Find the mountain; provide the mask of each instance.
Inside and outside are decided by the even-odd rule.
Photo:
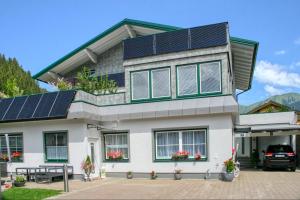
[[[300,111],[300,93],[287,93],[285,94],[272,96],[263,101],[260,101],[253,104],[247,106],[245,105],[240,105],[239,109],[241,114],[247,113],[248,112],[254,108],[271,100],[289,107],[294,110],[296,110]]]
[[[45,92],[45,90],[39,87],[38,83],[33,78],[32,80],[31,74],[29,71],[25,71],[15,58],[6,58],[4,55],[0,54],[0,98],[3,97],[10,97],[24,95],[28,95],[36,93],[40,93]]]

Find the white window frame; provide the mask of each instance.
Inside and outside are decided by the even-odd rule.
[[[200,63],[199,66],[199,76],[200,82],[199,80],[200,85],[199,83],[200,90],[200,94],[205,94],[218,93],[222,92],[222,69],[220,61],[213,61],[215,62],[210,62]],[[202,83],[201,85],[202,79],[202,75],[201,73],[202,65],[208,64],[212,64],[210,63],[218,63],[220,78],[219,76],[220,84],[219,91],[203,92],[202,91]]]
[[[141,100],[150,99],[150,86],[149,88],[150,84],[150,74],[149,70],[143,70],[139,71],[136,71],[130,72],[131,86],[130,85],[131,89],[131,100]],[[148,92],[147,97],[143,98],[134,99],[134,89],[133,78],[133,74],[138,73],[144,73],[146,72],[147,74],[147,81],[148,79],[147,88]]]
[[[104,143],[105,155],[104,154],[105,160],[108,160],[107,151],[108,153],[107,148],[107,146],[113,146],[113,148],[118,148],[116,147],[123,148],[127,148],[128,155],[126,156],[128,157],[123,157],[123,160],[129,160],[129,153],[130,155],[129,146],[129,134],[127,133],[123,133],[124,132],[120,133],[104,133],[103,135],[104,139]],[[106,138],[108,136],[119,136],[122,135],[126,135],[127,137],[127,144],[125,145],[107,145],[106,142],[107,141]]]
[[[184,96],[197,95],[199,91],[199,87],[198,72],[198,65],[196,64],[189,64],[185,65],[181,65],[176,67],[176,72],[177,78],[176,76],[177,82],[177,96],[181,97]],[[180,77],[179,68],[190,67],[190,66],[194,66],[196,69],[196,74],[195,72],[196,79],[196,83],[197,91],[195,93],[187,94],[180,94],[179,87],[180,89]]]
[[[207,129],[184,129],[186,130],[181,130],[163,131],[156,131],[154,132],[155,136],[155,160],[167,160],[165,159],[171,160],[171,157],[163,156],[165,157],[159,157],[158,154],[158,146],[175,146],[174,144],[170,145],[157,145],[157,135],[161,133],[166,134],[173,132],[173,133],[176,132],[179,134],[179,151],[182,151],[183,147],[183,145],[182,140],[183,142],[182,136],[182,132],[191,131],[200,131],[204,131],[205,139],[204,138],[205,143],[200,143],[195,144],[194,139],[194,132],[193,133],[193,152],[195,147],[195,145],[204,144],[205,144],[205,153],[206,155],[201,155],[201,160],[202,158],[207,159],[207,151],[208,147],[206,146],[208,145],[207,138]],[[194,155],[188,157],[191,159],[195,158],[194,157]],[[186,145],[188,145],[187,143]],[[167,137],[168,139],[168,136]]]
[[[171,97],[171,72],[170,67],[163,67],[165,68],[153,69],[151,71],[151,98],[156,99],[158,98]],[[169,95],[167,96],[162,96],[154,97],[153,90],[154,92],[153,87],[153,72],[158,71],[166,70],[166,69],[168,70],[169,78]]]

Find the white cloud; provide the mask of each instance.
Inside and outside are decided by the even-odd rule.
[[[300,37],[298,38],[293,42],[297,45],[300,45]]]
[[[286,54],[286,51],[284,50],[278,50],[280,51],[276,51],[275,54],[276,55],[282,55]]]
[[[280,89],[276,88],[270,85],[265,85],[264,88],[267,93],[271,96],[275,95],[279,95],[284,93],[287,91]]]
[[[268,84],[274,86],[280,86],[291,87],[300,88],[300,74],[296,73],[289,72],[283,69],[284,67],[277,64],[273,64],[267,61],[259,61],[256,67],[254,75],[257,81]]]

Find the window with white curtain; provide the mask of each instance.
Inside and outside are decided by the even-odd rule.
[[[206,93],[221,92],[221,69],[220,62],[209,62],[211,63],[206,63],[200,64],[200,71],[201,89],[201,93]]]
[[[129,154],[128,137],[128,133],[114,133],[110,134],[110,133],[108,134],[104,134],[104,142],[105,154],[106,152],[105,158],[108,159],[108,154],[114,152],[122,152],[123,156],[123,159],[127,159],[129,158]]]
[[[197,66],[196,64],[194,65],[178,66],[177,69],[177,90],[178,96],[182,96],[189,95],[197,94],[198,92]]]
[[[67,132],[49,132],[51,133],[46,133],[44,134],[45,146],[45,157],[47,161],[60,162],[64,162],[68,161],[68,145]]]
[[[132,96],[132,100],[147,99],[149,98],[149,71],[139,71],[137,72],[132,72],[131,75],[131,84]]]
[[[170,68],[160,68],[162,69],[151,70],[151,74],[152,90],[152,97],[155,98],[164,97],[168,97],[171,95],[170,88]]]
[[[189,158],[193,159],[197,154],[200,154],[202,159],[207,157],[206,147],[207,149],[206,129],[199,129],[197,130],[192,130],[170,131],[161,131],[155,132],[155,141],[156,159],[171,159],[173,154],[177,152],[178,151],[185,151],[189,152]]]

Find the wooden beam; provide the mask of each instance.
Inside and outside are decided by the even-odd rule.
[[[136,33],[135,32],[129,25],[125,24],[125,28],[127,31],[130,37],[131,38],[132,38],[136,37]]]
[[[91,50],[87,48],[84,50],[85,52],[88,56],[92,62],[96,64],[97,62],[97,55]]]

